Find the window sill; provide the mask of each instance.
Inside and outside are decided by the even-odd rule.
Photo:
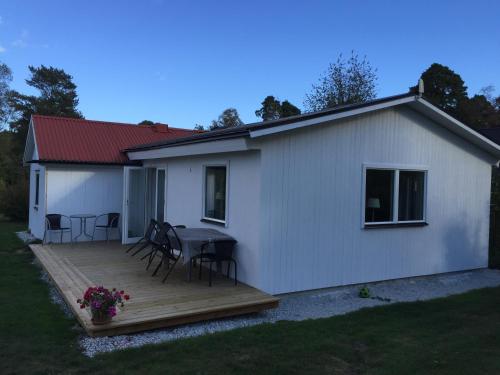
[[[212,220],[207,218],[203,218],[199,221],[202,222],[212,224],[224,227],[227,225],[225,224],[227,223],[216,220]]]
[[[401,222],[403,223],[393,223],[373,224],[365,224],[362,229],[371,229],[390,228],[394,228],[415,227],[421,227],[430,225],[426,222],[415,222],[407,223]]]

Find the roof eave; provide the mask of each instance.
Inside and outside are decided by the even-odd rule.
[[[121,151],[126,153],[142,151],[149,150],[160,149],[166,147],[171,147],[213,141],[223,140],[244,137],[249,135],[248,129],[242,129],[239,131],[230,132],[222,134],[214,134],[210,136],[201,137],[193,136],[177,138],[172,140],[167,143],[157,144],[148,144],[140,145],[128,148]],[[208,132],[205,134],[209,134]]]
[[[363,114],[365,113],[414,102],[417,98],[413,95],[373,104],[371,105],[361,105],[345,110],[333,111],[329,114],[323,116],[290,123],[279,126],[267,127],[261,129],[257,128],[250,130],[250,137],[255,138],[300,128],[310,126],[319,125],[323,123]]]
[[[256,138],[305,127],[318,125],[329,122],[370,112],[403,105],[407,105],[435,121],[454,133],[467,140],[495,158],[495,164],[500,158],[500,146],[486,137],[444,112],[419,96],[411,94],[390,97],[368,103],[362,103],[304,116],[299,116],[283,121],[276,120],[271,124],[260,125],[256,124],[244,126],[239,130],[204,134],[204,136],[195,136],[177,139],[167,143],[144,145],[124,150],[129,153],[187,145],[191,144],[217,141],[225,139],[248,136],[252,138]]]
[[[409,106],[442,125],[449,130],[470,142],[483,150],[495,158],[497,161],[500,160],[500,146],[485,136],[451,116],[429,102],[422,98],[418,97],[416,101]]]
[[[332,109],[292,116],[286,118],[269,121],[249,124],[240,127],[227,129],[220,131],[207,132],[187,137],[178,138],[167,142],[155,142],[128,148],[123,150],[123,152],[132,152],[163,148],[195,143],[207,142],[224,139],[247,136],[254,137],[260,132],[264,135],[308,125],[330,121],[329,116],[340,118],[352,116],[352,112],[359,111],[360,113],[374,110],[375,107],[383,108],[400,104],[415,100],[415,95],[411,93],[407,93],[374,100],[369,102],[344,105]]]

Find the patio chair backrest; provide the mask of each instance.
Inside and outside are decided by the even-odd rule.
[[[182,245],[180,240],[174,228],[170,223],[166,222],[163,223],[163,228],[164,228],[167,234],[167,238],[169,242],[171,249],[180,251],[181,254],[182,252]]]
[[[168,241],[169,242],[167,234],[165,228],[159,223],[157,223],[157,226],[153,237],[153,241],[160,244],[167,245],[169,246]]]
[[[60,214],[47,214],[46,216],[46,220],[48,225],[48,229],[51,230],[59,230],[61,227],[61,219],[62,215]]]
[[[151,219],[149,224],[144,235],[144,239],[149,240],[152,238],[153,234],[153,232],[157,231],[158,225],[157,221],[153,219]]]
[[[108,218],[108,227],[115,228],[117,229],[120,216],[120,213],[109,213],[107,214]]]

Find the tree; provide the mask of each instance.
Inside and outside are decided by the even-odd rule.
[[[28,66],[32,77],[25,82],[29,85],[39,90],[40,94],[36,99],[36,108],[38,113],[42,113],[48,115],[60,116],[76,118],[82,118],[82,114],[77,109],[79,101],[76,91],[76,86],[73,82],[73,77],[60,69],[42,66],[38,67]]]
[[[267,96],[261,104],[262,106],[260,109],[255,111],[255,115],[262,118],[263,121],[273,120],[290,116],[300,114],[301,110],[286,100],[281,102],[273,96]]]
[[[194,129],[194,130],[201,131],[205,131],[205,129],[203,125],[201,124],[195,124]]]
[[[12,73],[9,67],[5,64],[0,62],[0,131],[8,119],[9,109],[8,103],[9,89],[9,85],[12,80]]]
[[[0,211],[11,218],[20,219],[25,219],[27,214],[28,192],[28,183],[29,171],[22,167],[22,159],[25,141],[30,120],[32,114],[51,115],[77,118],[81,118],[82,114],[77,110],[78,100],[76,85],[72,82],[72,77],[61,69],[43,66],[37,67],[29,66],[31,77],[25,81],[28,85],[38,90],[39,95],[25,95],[15,91],[10,91],[8,95],[8,101],[9,110],[12,114],[9,124],[10,130],[8,140],[10,150],[8,151],[12,157],[4,167],[9,172],[1,174],[0,193]]]
[[[454,117],[459,119],[461,118],[460,107],[468,100],[467,89],[464,82],[460,76],[448,67],[434,62],[428,69],[423,72],[420,78],[424,81],[424,95],[425,99],[449,114]],[[413,86],[410,91],[417,93],[417,86]]]
[[[139,121],[138,125],[144,125],[151,126],[155,124],[153,121],[149,120],[144,120],[140,122]]]
[[[229,109],[224,110],[217,120],[213,120],[209,129],[214,130],[225,128],[229,128],[244,125],[244,124],[240,118],[238,113],[236,109],[232,108],[227,108]]]
[[[461,76],[446,66],[434,62],[428,69],[423,72],[420,78],[424,81],[424,98],[436,106],[462,122],[475,129],[486,128],[500,126],[500,110],[493,95],[494,91],[494,86],[488,86],[482,89],[480,93],[468,98],[467,87]],[[412,86],[409,91],[417,93],[417,86]]]
[[[16,134],[15,139],[18,147],[23,148],[30,120],[32,114],[50,115],[57,116],[75,118],[83,118],[82,114],[78,111],[77,106],[79,101],[76,90],[76,85],[72,82],[73,77],[65,72],[61,69],[41,65],[40,67],[29,66],[31,77],[25,81],[30,86],[38,90],[39,96],[29,95],[25,95],[15,91],[11,91],[9,98],[9,105],[13,113],[13,119],[10,123],[10,128]],[[16,152],[20,157],[22,153]]]
[[[283,118],[291,116],[299,115],[301,114],[301,110],[299,108],[292,104],[287,100],[286,100],[281,103],[280,114],[280,118]]]
[[[466,124],[476,129],[491,128],[500,126],[500,112],[495,107],[487,98],[486,96],[476,94],[471,98],[464,101],[459,108],[459,119]]]
[[[377,82],[376,70],[371,65],[366,58],[360,59],[358,55],[353,51],[349,59],[345,60],[341,53],[335,64],[330,64],[324,76],[320,78],[318,85],[314,85],[311,93],[306,95],[306,99],[304,105],[308,111],[317,111],[334,107],[339,105],[365,102],[376,98],[376,80]]]
[[[484,87],[480,90],[478,95],[483,95],[494,107],[496,99],[494,96],[495,88],[493,85],[489,85]],[[500,99],[500,97],[497,98]]]
[[[281,103],[273,96],[267,96],[261,104],[262,106],[260,109],[255,111],[255,116],[262,118],[263,121],[275,120],[280,118]]]

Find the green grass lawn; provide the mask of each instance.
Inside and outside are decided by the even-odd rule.
[[[169,373],[218,374],[234,373],[267,374],[321,373],[331,374],[500,374],[500,288],[484,289],[461,295],[427,302],[409,303],[366,309],[343,316],[299,322],[284,322],[268,324],[158,345],[153,345],[101,355],[89,360],[79,350],[74,320],[65,318],[59,308],[50,302],[46,285],[39,280],[39,269],[31,264],[33,256],[29,250],[23,249],[13,232],[22,229],[24,225],[2,222],[0,228],[0,374],[33,374],[114,373],[165,374]]]

